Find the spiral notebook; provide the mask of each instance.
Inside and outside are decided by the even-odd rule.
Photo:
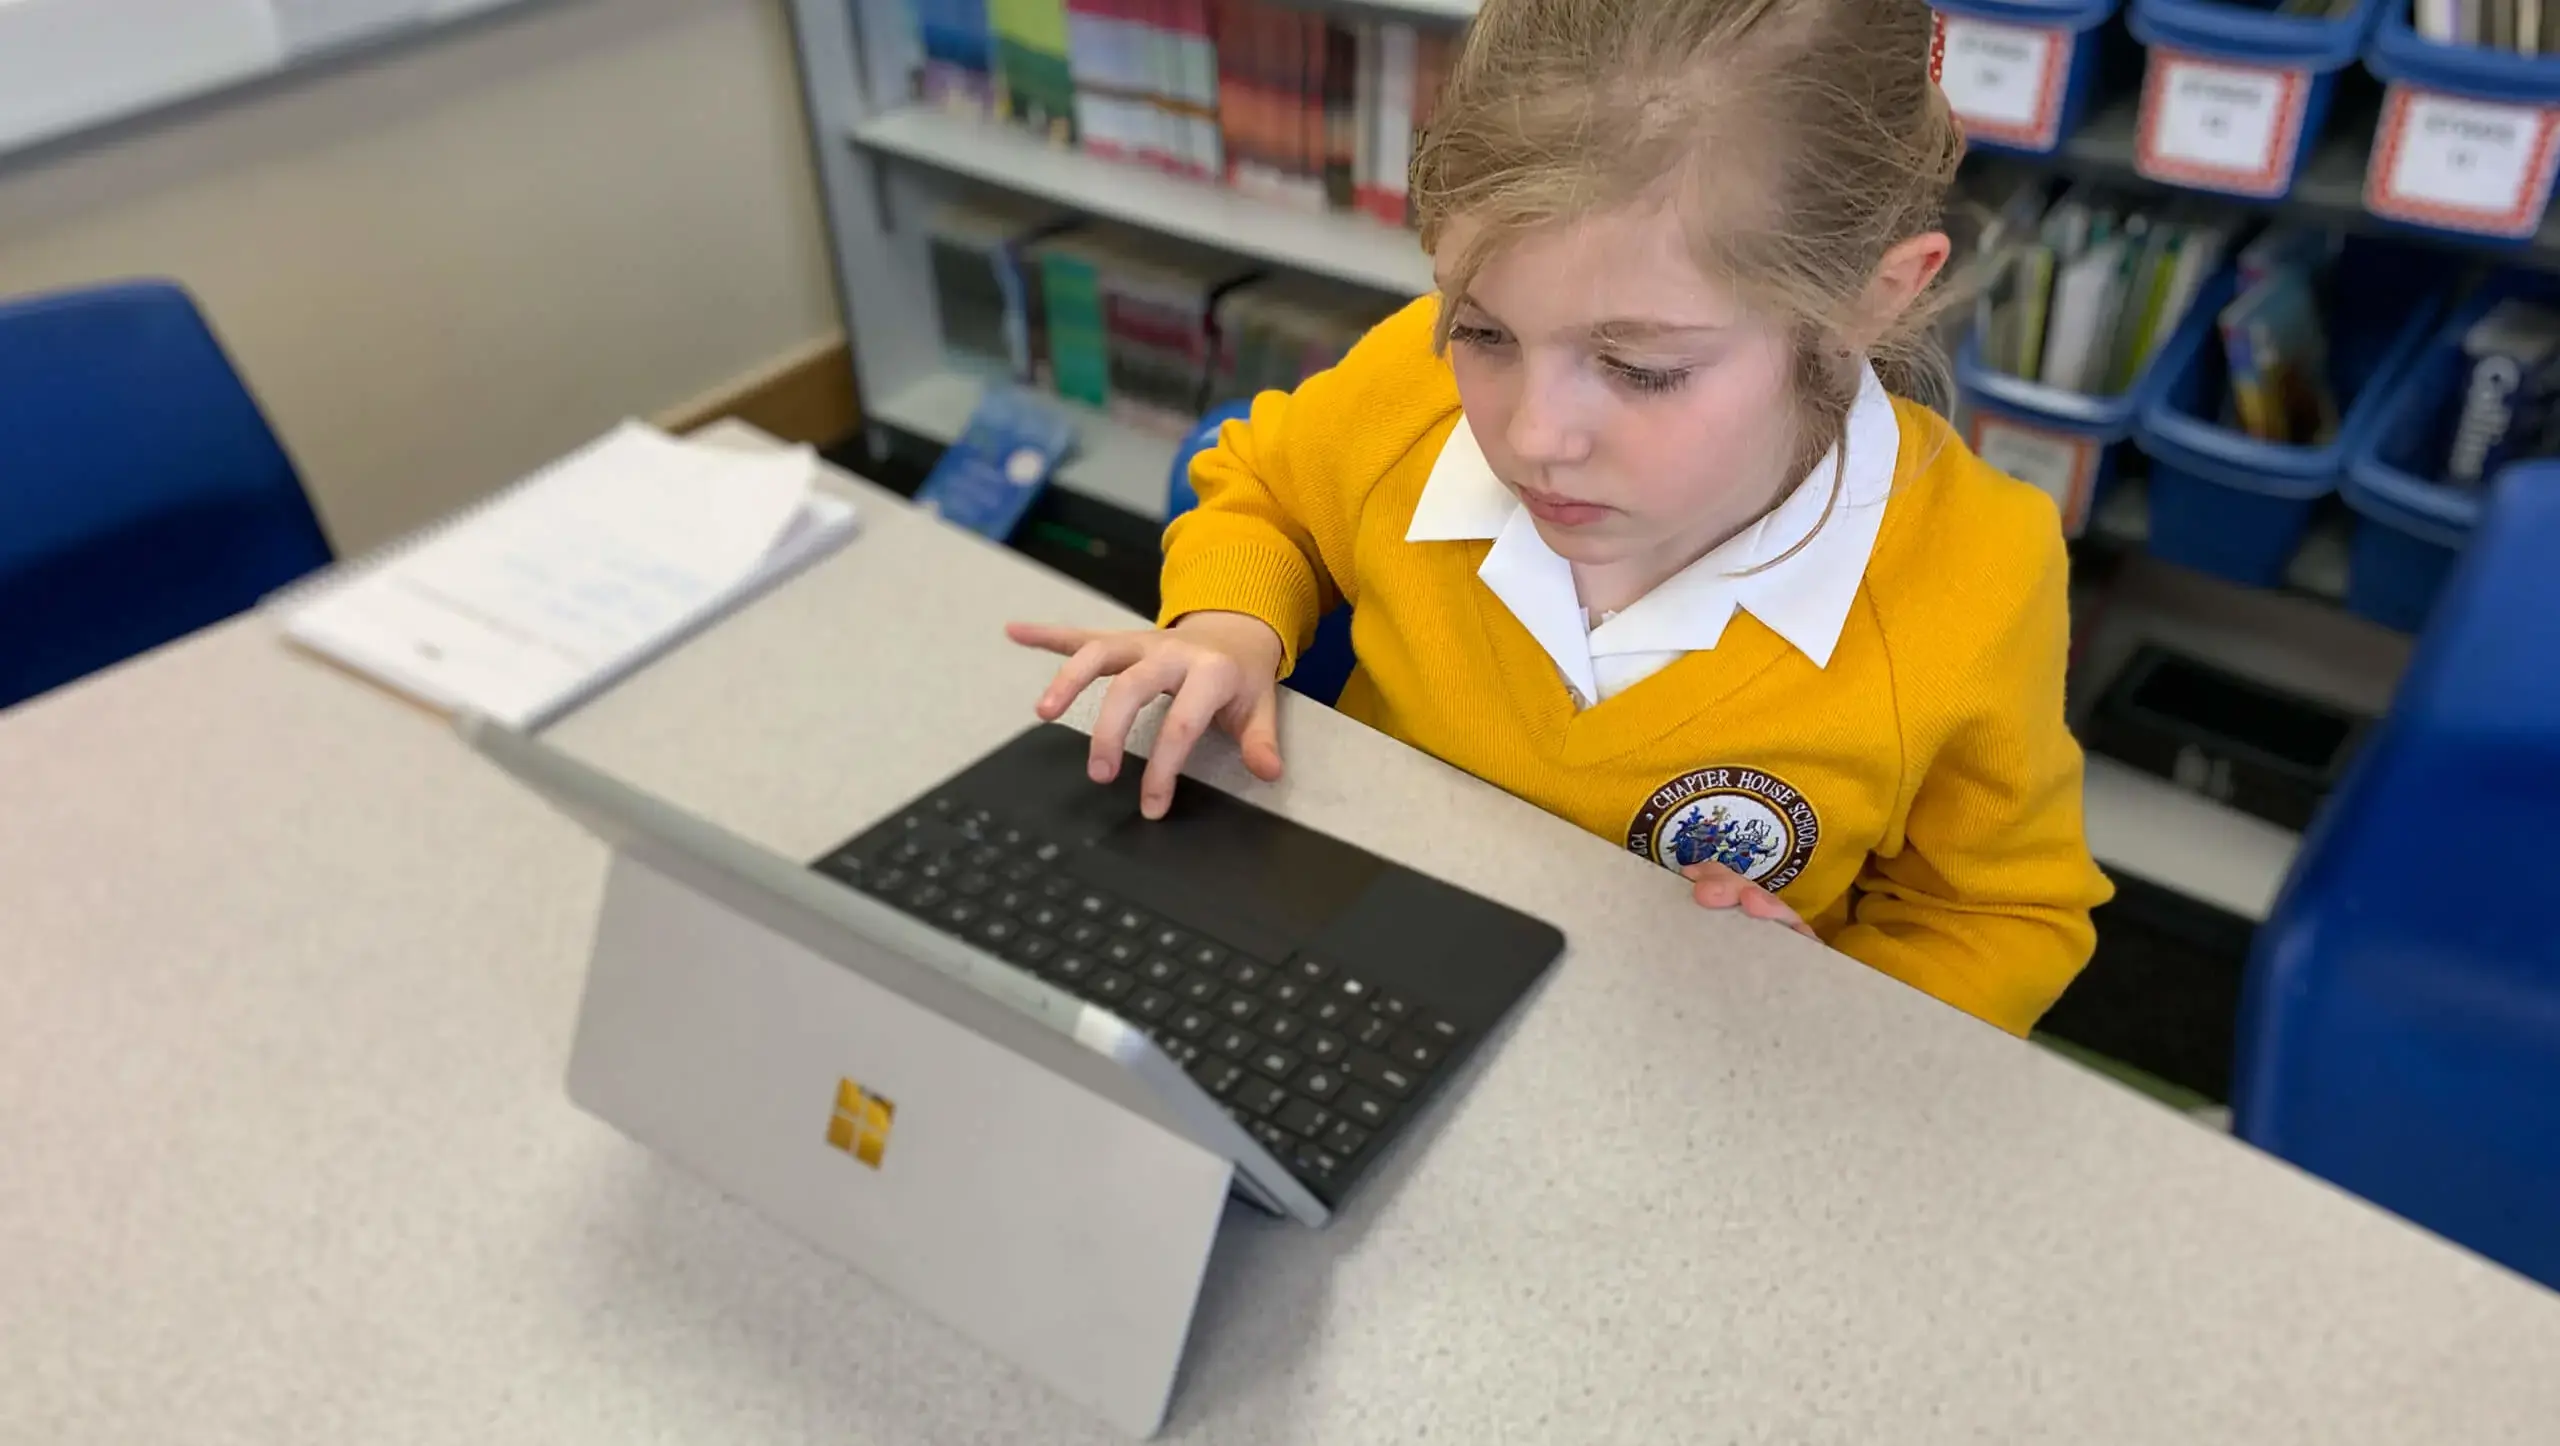
[[[537,729],[839,545],[855,526],[853,505],[815,489],[819,463],[809,448],[750,452],[680,441],[641,423],[628,422],[460,517],[379,555],[342,567],[277,601],[288,640],[447,713],[478,712],[515,729]]]

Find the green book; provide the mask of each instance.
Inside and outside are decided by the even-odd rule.
[[[989,0],[988,15],[994,43],[997,99],[1000,115],[1062,145],[1075,141],[1076,98],[1065,0]]]

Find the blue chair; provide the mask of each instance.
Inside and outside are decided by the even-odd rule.
[[[0,621],[0,708],[33,696],[248,608],[269,591],[330,561],[330,550],[289,460],[188,295],[174,284],[143,281],[0,302]]]
[[[2234,1126],[2239,1136],[2513,1269],[2560,1288],[2560,913],[2560,678],[2549,631],[2560,600],[2560,464],[2530,464],[2507,472],[2421,641],[2391,711],[2313,827],[2255,948],[2245,982],[2235,1069]]]
[[[1343,605],[1321,618],[1314,643],[1299,656],[1296,668],[1285,682],[1289,688],[1330,707],[1336,702],[1355,665],[1350,633],[1350,609]],[[1193,459],[1216,444],[1218,432],[1225,422],[1248,418],[1251,404],[1241,401],[1224,404],[1207,412],[1181,441],[1170,469],[1167,524],[1196,507],[1198,498],[1189,476]]]

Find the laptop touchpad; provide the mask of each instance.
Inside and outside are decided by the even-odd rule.
[[[1134,866],[1118,880],[1126,891],[1149,893],[1162,913],[1192,917],[1207,928],[1221,915],[1238,915],[1291,936],[1292,945],[1317,932],[1361,896],[1380,871],[1377,860],[1336,840],[1194,785],[1179,792],[1171,815],[1159,821],[1128,818],[1109,829],[1093,844],[1094,863],[1108,859]],[[1130,889],[1143,878],[1154,887]]]

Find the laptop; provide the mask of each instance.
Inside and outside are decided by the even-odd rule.
[[[1166,817],[1148,821],[1138,811],[1142,759],[1104,786],[1089,780],[1090,737],[1052,723],[1032,728],[816,861],[815,870],[1122,1020],[1176,1066],[1308,1193],[1332,1210],[1535,984],[1564,947],[1561,933],[1538,920],[1258,808],[1194,779],[1183,782]]]
[[[607,842],[914,1001],[1176,1130],[1234,1164],[1236,1192],[1264,1210],[1320,1226],[1546,972],[1565,942],[1552,926],[1258,808],[1197,780],[1185,780],[1166,819],[1140,817],[1137,765],[1106,786],[1088,779],[1089,736],[1055,723],[1030,729],[806,866],[784,859],[577,761],[533,736],[467,717],[460,728],[470,745]]]

